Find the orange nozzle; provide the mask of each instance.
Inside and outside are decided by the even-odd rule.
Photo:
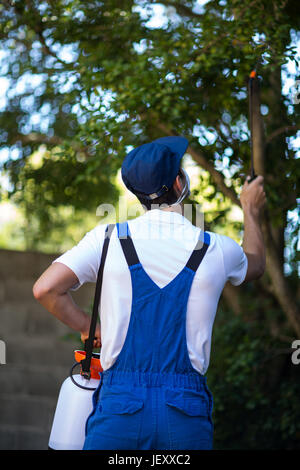
[[[251,78],[255,78],[256,76],[256,72],[254,69],[252,72],[251,70],[250,77]]]
[[[92,357],[91,360],[90,370],[91,374],[91,378],[98,379],[99,379],[99,372],[103,372],[103,369],[100,362],[100,358],[94,357]],[[75,350],[74,354],[75,358],[75,359],[78,363],[82,361],[85,357],[87,352],[79,350]]]

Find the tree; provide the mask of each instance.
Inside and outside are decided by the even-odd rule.
[[[164,135],[185,135],[189,140],[189,153],[197,164],[207,171],[216,195],[238,206],[242,175],[249,173],[250,157],[247,88],[249,73],[255,66],[260,80],[260,97],[255,106],[255,122],[260,140],[254,149],[256,171],[264,175],[268,202],[263,222],[267,251],[267,269],[264,278],[251,287],[250,295],[263,300],[260,309],[272,335],[284,341],[300,334],[300,318],[296,291],[297,273],[293,248],[297,239],[297,228],[289,223],[288,214],[297,207],[296,185],[299,180],[299,167],[293,139],[300,125],[299,108],[292,96],[283,95],[282,73],[286,72],[287,62],[298,64],[295,46],[299,33],[299,19],[296,0],[277,1],[257,0],[246,3],[235,0],[211,0],[201,7],[196,1],[163,0],[159,2],[124,0],[88,1],[73,0],[45,1],[7,1],[1,3],[0,36],[1,46],[5,52],[2,69],[10,84],[6,108],[0,119],[2,145],[10,149],[10,157],[4,165],[12,184],[11,193],[21,196],[29,179],[34,189],[36,208],[47,220],[48,208],[60,205],[73,205],[81,209],[88,206],[93,210],[102,201],[113,201],[118,193],[114,185],[114,178],[128,149]],[[49,152],[40,168],[33,168],[28,161],[29,157],[43,143]],[[156,4],[165,8],[164,20],[158,27],[149,22]],[[289,276],[284,272],[285,250],[288,245],[292,251]],[[272,317],[263,309],[269,306],[282,311]],[[232,300],[231,291],[225,299]]]
[[[212,182],[218,191],[239,206],[238,192],[241,182],[240,174],[249,171],[249,135],[247,121],[247,79],[254,64],[260,63],[258,73],[262,79],[261,100],[267,113],[263,118],[256,106],[256,122],[262,122],[263,133],[256,163],[256,169],[265,176],[268,198],[268,215],[263,218],[268,257],[267,270],[267,283],[286,315],[290,326],[295,333],[300,334],[300,318],[296,303],[283,270],[284,254],[284,235],[287,222],[287,211],[296,208],[296,184],[299,172],[294,150],[287,139],[299,128],[299,112],[291,100],[282,95],[281,70],[289,58],[297,60],[290,36],[297,33],[297,16],[293,15],[296,2],[253,1],[250,5],[234,1],[209,1],[199,13],[196,2],[159,1],[167,8],[168,20],[163,27],[151,28],[146,25],[154,2],[114,1],[76,1],[40,2],[2,1],[1,42],[5,54],[4,73],[11,80],[7,106],[1,117],[2,143],[19,154],[5,163],[15,191],[22,193],[22,182],[31,179],[36,182],[36,209],[60,203],[92,208],[102,198],[116,197],[112,180],[128,147],[140,144],[162,135],[181,134],[187,136],[190,142],[189,152],[195,161],[210,173]],[[54,151],[39,169],[23,168],[28,157],[42,143]],[[217,165],[230,169],[231,181],[227,180]],[[36,112],[42,116],[37,122],[32,119]],[[21,168],[24,176],[20,182]]]

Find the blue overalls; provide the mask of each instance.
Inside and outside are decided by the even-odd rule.
[[[210,240],[209,234],[201,231],[199,240],[187,263],[178,275],[164,287],[160,288],[147,274],[139,260],[129,232],[128,223],[117,224],[119,239],[131,274],[132,288],[132,310],[127,334],[123,347],[114,364],[101,374],[101,382],[93,397],[94,408],[87,422],[84,450],[122,450],[208,449],[212,449],[213,425],[211,416],[212,410],[212,396],[206,384],[206,378],[193,368],[189,358],[186,341],[186,315],[188,298],[195,273],[207,250]]]

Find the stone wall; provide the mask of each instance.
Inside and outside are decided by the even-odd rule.
[[[8,250],[0,250],[0,340],[5,341],[6,357],[6,364],[2,364],[0,359],[0,449],[47,449],[49,436],[58,395],[63,380],[68,376],[70,368],[74,361],[73,349],[79,349],[83,346],[78,339],[78,335],[61,323],[45,310],[34,298],[32,292],[33,283],[58,255],[49,255],[36,252],[23,252]],[[81,308],[86,309],[92,304],[94,293],[95,284],[88,284],[71,294],[75,301]]]

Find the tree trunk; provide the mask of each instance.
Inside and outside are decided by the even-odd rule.
[[[298,307],[287,281],[284,276],[283,269],[283,248],[282,243],[285,224],[280,227],[272,227],[271,220],[266,209],[262,215],[262,226],[266,247],[266,268],[272,283],[273,291],[276,298],[287,317],[289,323],[299,338],[300,336],[300,317]],[[253,156],[256,173],[264,176],[265,172],[265,141],[263,120],[260,111],[259,87],[256,85],[254,89],[252,106],[253,106]],[[281,94],[281,83],[280,76],[276,75],[271,78],[271,82],[277,90],[272,89],[273,101],[280,100]],[[275,112],[275,122],[280,118],[272,106],[271,113]]]
[[[223,288],[222,296],[224,299],[229,308],[232,310],[235,315],[239,315],[242,314],[239,296],[239,290],[237,290],[235,286],[234,286],[228,282],[225,285],[224,290]]]

